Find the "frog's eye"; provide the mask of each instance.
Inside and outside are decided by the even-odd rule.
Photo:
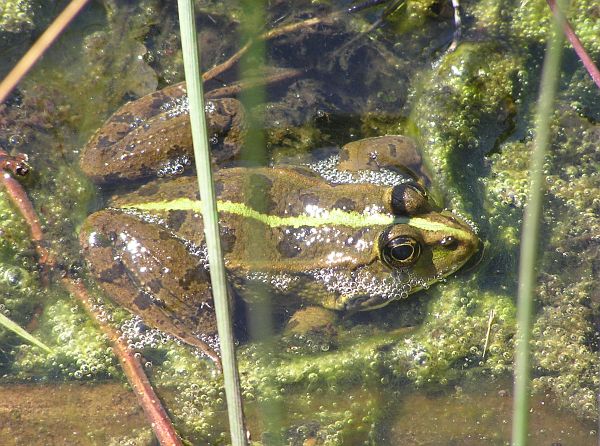
[[[396,268],[405,268],[413,265],[418,259],[421,253],[421,246],[419,242],[412,237],[404,236],[400,236],[388,241],[381,249],[381,255],[384,262],[391,267]]]

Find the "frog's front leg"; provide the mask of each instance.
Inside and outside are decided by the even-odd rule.
[[[292,344],[299,342],[305,345],[307,344],[325,346],[328,350],[337,345],[337,330],[336,326],[339,319],[338,314],[332,310],[317,306],[307,306],[296,311],[289,320],[285,328],[284,337]]]
[[[384,168],[396,170],[413,178],[415,182],[428,189],[431,183],[429,175],[423,163],[423,158],[414,140],[408,137],[400,135],[387,135],[385,136],[367,138],[351,142],[343,146],[340,153],[339,169],[348,171],[371,170],[377,171]]]
[[[394,214],[401,216],[424,214],[430,212],[435,205],[428,195],[427,188],[431,183],[423,162],[423,158],[415,142],[411,138],[400,135],[388,135],[386,136],[367,138],[351,142],[343,146],[339,154],[338,169],[342,171],[358,172],[363,171],[372,171],[376,172],[384,170],[396,172],[406,179],[393,187],[390,199]]]

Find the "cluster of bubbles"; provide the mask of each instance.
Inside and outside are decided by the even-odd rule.
[[[299,279],[298,277],[290,274],[281,273],[273,274],[261,271],[251,271],[246,276],[247,280],[268,285],[277,292],[284,293],[288,292],[292,287],[298,283]]]
[[[189,114],[189,101],[187,95],[182,96],[174,98],[164,103],[160,106],[160,110],[166,113],[167,118],[174,118],[184,114]]]
[[[28,344],[19,345],[19,353],[15,362],[15,368],[17,376],[27,377],[31,374],[39,376],[39,370],[46,370],[45,376],[78,379],[89,379],[97,377],[110,375],[116,372],[116,364],[113,353],[104,336],[99,335],[98,328],[88,320],[86,315],[80,307],[67,300],[60,300],[45,307],[42,323],[52,328],[50,334],[44,339],[53,350],[49,354],[40,355],[39,350]]]
[[[560,276],[547,276],[539,290],[539,300],[545,304],[534,324],[532,335],[532,352],[535,360],[537,376],[533,385],[538,389],[546,391],[551,390],[558,395],[560,404],[567,407],[580,416],[593,419],[597,418],[596,390],[600,385],[600,367],[598,363],[598,353],[590,343],[591,339],[597,338],[596,328],[590,321],[592,313],[587,303],[590,290],[596,288],[595,277],[573,283],[565,283]]]
[[[394,300],[406,298],[417,283],[405,272],[397,270],[390,274],[385,274],[383,278],[375,275],[363,268],[351,271],[345,269],[342,271],[338,268],[321,268],[307,271],[307,273],[324,286],[329,293],[345,296],[351,299],[354,296],[379,296],[381,304]]]
[[[386,186],[393,186],[412,181],[413,179],[394,170],[385,168],[377,170],[359,170],[355,172],[349,171],[342,171],[338,169],[339,159],[339,155],[336,154],[322,160],[307,164],[306,166],[323,177],[324,179],[333,184],[372,184]]]
[[[158,169],[156,174],[159,178],[166,177],[170,177],[180,175],[184,172],[187,167],[191,166],[192,162],[190,156],[184,154],[170,159],[162,164]]]
[[[130,348],[136,350],[140,350],[147,347],[156,348],[167,343],[168,341],[172,340],[172,337],[159,330],[153,329],[144,324],[143,320],[138,316],[134,316],[127,319],[120,325],[120,330],[124,339],[126,339]]]
[[[35,27],[33,10],[32,6],[32,2],[24,0],[4,0],[2,6],[2,10],[0,14],[0,31],[12,33],[18,33],[24,30],[30,30]]]

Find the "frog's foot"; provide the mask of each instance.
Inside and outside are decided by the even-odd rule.
[[[284,337],[291,350],[302,350],[307,349],[315,353],[330,350],[337,346],[337,331],[335,327],[338,317],[335,312],[321,307],[310,306],[298,310],[289,320],[284,333]]]
[[[306,334],[312,332],[322,332],[331,330],[337,319],[337,316],[335,312],[321,307],[309,306],[301,309],[295,312],[288,322],[284,333],[288,335],[299,334]]]
[[[173,335],[183,342],[193,347],[196,347],[214,363],[219,372],[222,372],[222,366],[221,359],[219,355],[212,346],[200,339],[196,337],[187,335],[183,333],[181,334],[175,334]]]

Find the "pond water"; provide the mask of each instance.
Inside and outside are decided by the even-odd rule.
[[[383,18],[385,4],[348,14],[349,2],[270,2],[263,15],[264,31],[279,30],[265,41],[267,70],[257,71],[266,81],[266,95],[258,104],[246,101],[250,125],[262,120],[267,163],[303,162],[318,149],[336,147],[362,138],[399,134],[414,137],[422,152],[431,183],[427,185],[431,198],[474,224],[486,248],[479,264],[383,308],[335,318],[324,330],[301,332],[287,329],[300,302],[269,307],[239,303],[249,316],[237,318],[238,350],[246,414],[253,441],[268,445],[316,445],[393,444],[440,445],[508,444],[510,439],[511,380],[515,327],[515,304],[520,224],[527,193],[528,158],[532,144],[533,117],[549,16],[546,5],[529,2],[504,8],[495,2],[479,1],[463,5],[462,37],[455,52],[446,52],[455,34],[451,2],[427,0],[411,1]],[[226,444],[228,440],[222,382],[205,356],[134,318],[92,285],[76,237],[87,214],[103,207],[109,196],[127,185],[95,187],[78,168],[81,150],[97,128],[123,104],[184,79],[175,6],[154,0],[135,3],[93,2],[76,20],[0,109],[0,148],[28,154],[34,171],[23,183],[40,217],[48,246],[57,256],[57,277],[40,272],[28,232],[4,190],[0,190],[0,310],[54,349],[47,355],[0,328],[0,444],[153,444],[150,430],[103,335],[57,279],[61,274],[87,281],[105,317],[142,356],[149,376],[182,437],[192,444]],[[533,386],[531,444],[597,444],[598,347],[599,295],[597,283],[600,216],[599,93],[567,46],[545,176],[547,188],[533,336]],[[244,12],[236,2],[199,1],[197,19],[204,71],[225,61],[245,44],[239,39]],[[44,7],[30,3],[31,25],[0,25],[0,53],[9,55],[0,68],[2,74],[65,4]],[[597,4],[579,1],[569,14],[582,41],[596,60],[600,57]],[[275,331],[264,340],[243,324],[268,310]],[[205,84],[208,92],[239,81],[239,63]],[[279,32],[283,27],[313,18],[319,21]],[[256,67],[256,59],[245,57],[241,66]],[[284,80],[276,80],[271,73],[283,73]]]

